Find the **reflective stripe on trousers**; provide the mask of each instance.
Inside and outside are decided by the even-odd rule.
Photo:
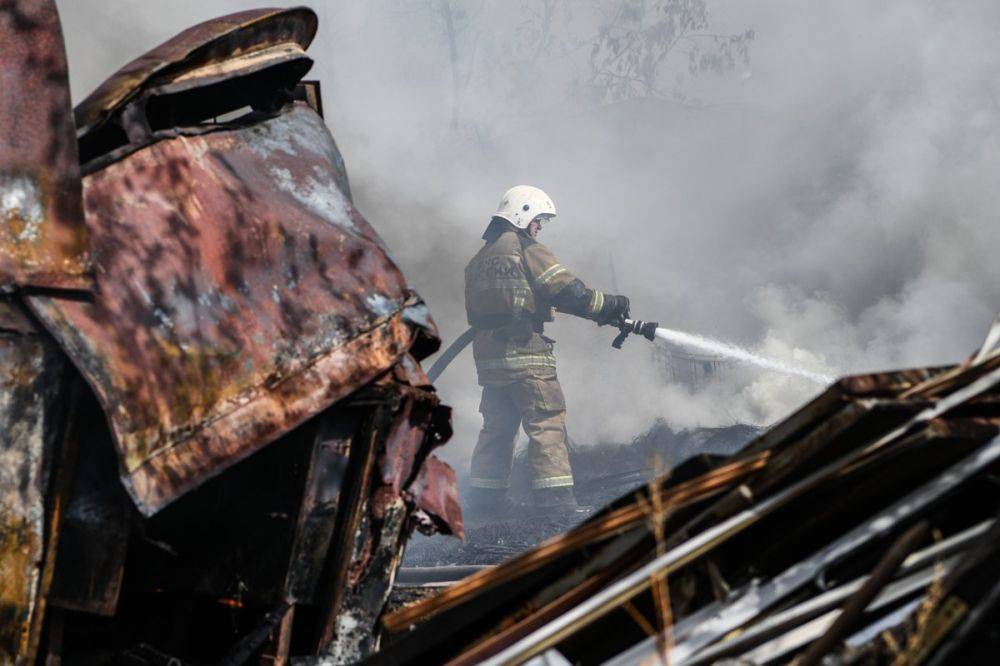
[[[513,460],[514,443],[519,426],[523,426],[528,437],[527,460],[532,487],[536,489],[572,486],[573,480],[566,443],[564,396],[555,375],[541,377],[529,377],[504,384],[484,386],[480,408],[484,421],[472,458],[471,475],[476,487],[506,488]],[[477,482],[495,482],[504,479],[504,485],[484,486]]]
[[[475,488],[490,489],[506,489],[510,487],[509,478],[501,479],[497,479],[473,477],[470,480],[470,486]]]
[[[574,486],[574,481],[572,475],[567,475],[565,476],[558,476],[541,478],[535,479],[532,483],[532,489],[540,489],[570,486]]]

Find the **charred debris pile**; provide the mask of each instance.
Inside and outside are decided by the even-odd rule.
[[[416,537],[408,543],[404,567],[434,567],[462,565],[495,565],[573,527],[594,510],[647,483],[658,474],[682,461],[698,457],[706,467],[738,450],[764,429],[745,424],[675,430],[662,420],[657,420],[647,431],[626,442],[571,443],[570,456],[575,480],[574,493],[583,510],[573,513],[555,513],[551,515],[533,515],[525,506],[530,494],[524,449],[519,450],[514,459],[510,497],[515,508],[510,516],[481,519],[474,515],[467,516],[464,540]]]
[[[577,526],[423,600],[386,610],[407,541],[414,530],[463,535],[455,474],[431,453],[450,437],[450,415],[419,364],[440,346],[436,327],[376,233],[353,205],[344,162],[323,120],[319,84],[305,81],[317,16],[305,8],[245,11],[196,25],[123,67],[72,110],[66,58],[54,0],[10,0],[0,5],[0,479],[0,663],[155,664],[317,661],[325,663],[647,663],[697,664],[718,662],[971,663],[1000,648],[1000,524],[1000,324],[980,351],[963,365],[848,377],[731,455],[708,455],[713,440],[691,439],[699,455],[667,454],[670,473],[649,478],[648,457],[681,435],[661,432],[611,453],[581,448],[574,455],[584,501],[619,496]]]
[[[484,569],[423,600],[395,609],[383,618],[386,646],[367,663],[535,664],[740,663],[942,664],[993,661],[1000,650],[1000,522],[1000,319],[982,349],[962,365],[846,377],[731,456],[720,459],[695,457],[605,507],[577,527],[495,567]]]
[[[658,474],[694,457],[706,456],[705,464],[711,464],[709,459],[733,454],[763,430],[759,427],[743,424],[720,427],[704,427],[675,430],[662,419],[656,421],[647,431],[626,442],[573,443],[570,452],[578,501],[584,505],[601,506],[616,499],[625,492],[645,483]],[[515,485],[511,490],[527,495],[527,485],[522,488]],[[515,465],[524,459],[515,458]],[[523,474],[513,478],[526,478]]]
[[[325,654],[339,662],[354,662],[373,651],[379,619],[406,541],[413,530],[462,535],[455,475],[430,452],[450,437],[450,410],[440,402],[418,363],[440,345],[435,325],[374,230],[354,207],[342,158],[323,121],[319,84],[301,81],[313,62],[305,52],[317,29],[317,15],[305,8],[245,11],[196,25],[125,66],[72,111],[61,26],[53,0],[14,0],[0,4],[0,517],[0,663],[286,663],[289,657]]]

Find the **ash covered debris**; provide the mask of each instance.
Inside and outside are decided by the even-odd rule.
[[[545,516],[531,515],[525,512],[517,517],[499,518],[478,522],[470,522],[465,527],[465,539],[461,541],[454,539],[447,540],[428,538],[417,535],[408,543],[404,563],[405,567],[444,567],[454,565],[494,565],[499,564],[536,546],[543,541],[567,531],[586,517],[586,513]]]
[[[529,477],[523,448],[515,455],[511,486],[512,510],[508,516],[479,518],[472,512],[467,517],[464,541],[415,537],[407,546],[405,566],[489,565],[497,564],[573,527],[596,509],[645,484],[659,473],[681,465],[693,457],[711,461],[711,456],[723,456],[733,454],[762,431],[760,427],[742,424],[723,427],[674,430],[663,420],[657,420],[647,431],[626,442],[573,443],[569,449],[575,482],[574,491],[578,502],[585,510],[571,513],[549,512],[543,515],[533,515],[528,505],[530,501]]]
[[[627,443],[603,442],[594,444],[578,443],[571,448],[570,456],[578,486],[576,491],[582,503],[599,507],[612,501],[624,493],[648,481],[659,472],[673,468],[696,456],[719,456],[733,454],[762,431],[760,427],[744,424],[710,428],[706,427],[675,430],[660,418],[648,430]]]
[[[440,345],[434,322],[393,261],[379,236],[353,205],[343,160],[322,119],[318,84],[301,81],[313,63],[306,51],[317,29],[317,16],[307,8],[248,10],[194,26],[117,71],[71,113],[64,51],[56,7],[51,0],[16,0],[0,5],[0,63],[5,79],[0,112],[0,353],[4,358],[0,380],[0,663],[47,663],[287,662],[289,656],[327,654],[339,662],[357,661],[376,648],[378,620],[411,531],[463,534],[454,473],[431,454],[450,437],[450,409],[441,403],[418,363]]]
[[[1000,353],[1000,317],[981,349],[963,364],[846,377],[731,456],[718,459],[694,458],[603,508],[579,526],[493,568],[477,572],[433,596],[394,610],[383,618],[389,645],[367,663],[377,664],[433,662],[501,664],[522,663],[629,664],[789,663],[906,664],[991,663],[1000,649],[1000,582],[995,565],[1000,546]]]

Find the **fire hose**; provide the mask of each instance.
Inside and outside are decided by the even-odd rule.
[[[427,374],[431,382],[435,381],[451,363],[473,340],[477,331],[475,327],[471,327],[455,339],[449,346],[434,362]],[[623,317],[615,325],[619,332],[611,344],[614,349],[621,349],[624,342],[630,334],[640,335],[651,341],[655,340],[655,332],[659,325],[657,322],[648,322]]]

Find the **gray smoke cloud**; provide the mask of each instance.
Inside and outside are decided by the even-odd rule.
[[[599,104],[580,93],[589,71],[590,41],[617,2],[452,1],[459,97],[456,123],[451,53],[439,1],[316,3],[321,20],[310,77],[322,80],[327,120],[347,160],[357,205],[383,235],[410,280],[427,300],[447,343],[465,329],[462,272],[501,193],[513,184],[536,184],[554,196],[560,214],[540,238],[590,286],[631,296],[634,316],[736,343],[818,373],[838,374],[959,361],[978,345],[1000,306],[1000,186],[1000,50],[1000,4],[990,0],[799,3],[790,1],[709,2],[710,32],[728,34],[754,29],[749,61],[722,75],[689,76],[682,46],[664,69],[663,80],[686,96]],[[632,437],[661,415],[676,427],[744,422],[770,424],[821,390],[806,380],[740,367],[697,391],[662,382],[646,342],[632,339],[621,352],[609,349],[613,331],[564,316],[553,327],[573,437],[582,443]],[[61,0],[75,100],[79,100],[120,65],[195,22],[254,5],[222,0],[147,2]],[[479,425],[474,367],[466,354],[438,382],[443,398],[455,407],[456,438],[444,455],[462,467]]]

